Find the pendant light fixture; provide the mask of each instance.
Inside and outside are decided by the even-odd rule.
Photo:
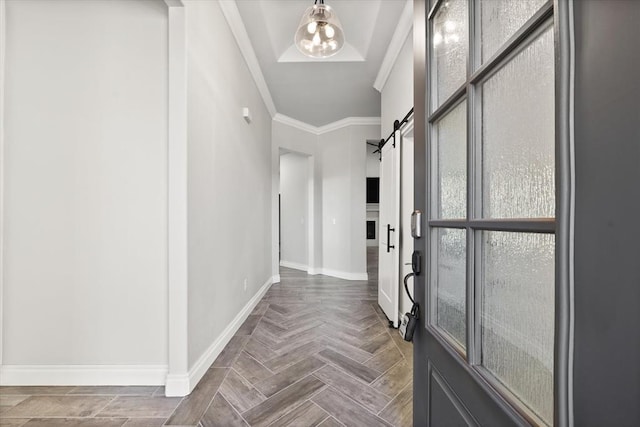
[[[335,55],[344,46],[344,35],[341,24],[334,11],[330,6],[324,4],[324,0],[315,0],[315,4],[306,10],[301,20],[295,35],[295,43],[298,49],[304,54],[311,57],[320,58],[325,58]]]

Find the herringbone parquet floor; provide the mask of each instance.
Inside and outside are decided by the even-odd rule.
[[[399,337],[396,330],[388,328],[386,318],[377,305],[377,276],[375,251],[369,253],[370,281],[346,281],[323,276],[310,276],[295,270],[281,269],[281,283],[273,286],[238,331],[191,394],[183,399],[163,397],[162,387],[0,387],[0,426],[54,427],[59,426],[93,427],[218,426],[346,426],[363,427],[386,426],[410,426],[412,422],[412,347]]]

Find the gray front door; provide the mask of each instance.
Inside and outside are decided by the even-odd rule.
[[[556,351],[566,345],[565,306],[557,308],[558,292],[564,292],[564,241],[556,235],[561,231],[560,182],[564,166],[555,158],[563,143],[560,97],[563,90],[563,7],[546,0],[434,0],[415,3],[416,89],[416,196],[416,208],[425,211],[424,236],[414,242],[416,250],[422,254],[423,270],[417,278],[416,292],[423,307],[423,319],[415,337],[415,388],[414,417],[416,426],[487,425],[552,425],[566,405],[565,384],[555,376],[565,377],[567,354]]]

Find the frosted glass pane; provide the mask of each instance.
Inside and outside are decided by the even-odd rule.
[[[554,338],[554,235],[529,233],[483,232],[482,289],[482,309],[481,314],[482,336],[482,365],[487,369],[542,419],[550,423],[553,417],[553,360]]]
[[[466,265],[466,230],[454,229],[444,229],[437,229],[437,263],[434,281],[436,300],[436,325],[444,330],[462,346],[466,347]]]
[[[467,174],[466,161],[467,157],[466,152],[466,102],[463,102],[435,124],[437,152],[438,193],[438,218],[466,218]]]
[[[481,30],[482,62],[484,63],[488,59],[536,13],[547,0],[481,0],[480,4],[481,12]]]
[[[433,20],[432,40],[433,46],[433,57],[434,89],[436,96],[432,98],[435,102],[434,109],[439,106],[461,86],[466,80],[468,49],[468,21],[467,0],[448,0],[441,5]]]
[[[553,31],[549,28],[485,83],[482,88],[483,216],[493,218],[555,217],[554,128],[554,56]]]

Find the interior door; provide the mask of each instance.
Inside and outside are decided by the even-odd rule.
[[[564,87],[556,67],[562,62],[561,48],[567,39],[557,37],[566,21],[551,1],[537,0],[518,1],[438,0],[426,2],[418,0],[414,3],[416,52],[415,97],[415,208],[425,212],[423,237],[415,241],[415,249],[422,255],[423,271],[416,279],[416,294],[424,315],[414,337],[414,426],[487,425],[564,425],[561,415],[565,405],[561,391],[567,363],[567,353],[557,350],[567,343],[560,327],[567,311],[555,295],[564,285],[557,277],[556,215],[563,211],[555,202],[566,197],[563,192],[556,197],[556,174],[566,166],[555,161],[555,153],[559,146],[556,130],[565,105],[556,102],[556,89]]]
[[[399,241],[400,189],[400,144],[395,143],[395,136],[385,144],[381,151],[380,180],[379,254],[378,283],[378,303],[394,327],[398,326],[400,259]],[[399,138],[399,132],[395,135]]]

